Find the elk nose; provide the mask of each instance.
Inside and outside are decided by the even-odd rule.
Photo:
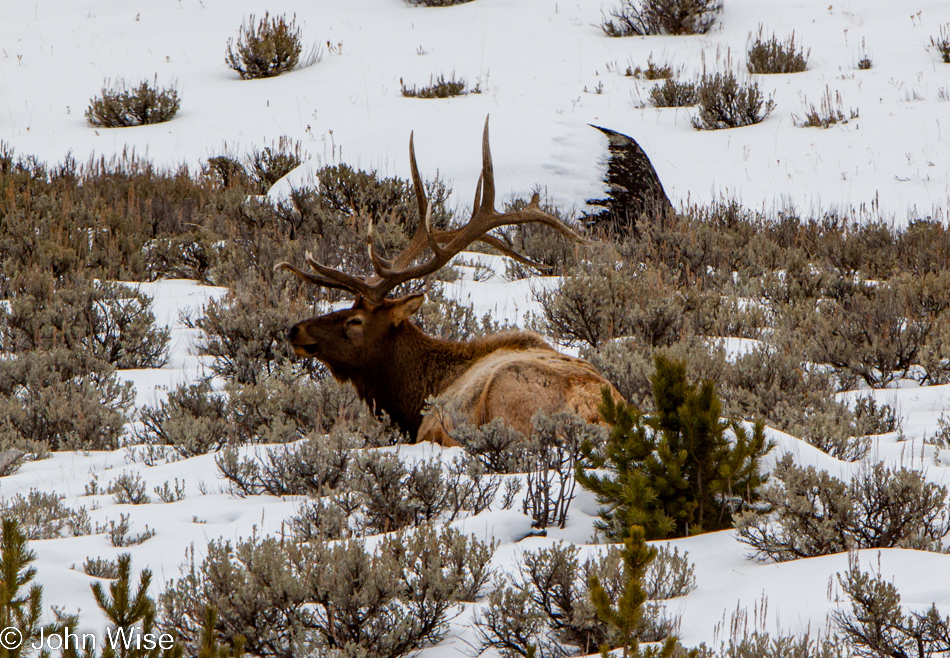
[[[293,325],[287,332],[287,339],[292,342],[299,332],[299,329],[297,325]]]

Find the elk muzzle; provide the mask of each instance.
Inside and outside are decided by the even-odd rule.
[[[311,340],[301,328],[301,322],[287,329],[287,340],[295,354],[302,357],[310,357],[315,355],[317,351],[317,346],[315,342]]]

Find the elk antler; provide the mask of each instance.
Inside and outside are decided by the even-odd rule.
[[[412,135],[409,148],[411,172],[421,221],[415,233],[403,251],[391,260],[382,257],[376,253],[373,243],[374,229],[370,219],[367,234],[367,249],[376,274],[365,276],[356,276],[319,264],[308,252],[305,259],[313,271],[306,272],[287,262],[278,263],[274,269],[286,269],[305,281],[326,287],[354,292],[375,303],[380,303],[386,295],[402,283],[431,274],[443,267],[456,255],[475,242],[481,242],[522,263],[545,269],[549,267],[530,260],[514,251],[498,238],[487,233],[500,226],[534,223],[545,224],[578,243],[590,244],[590,241],[577,234],[556,217],[541,210],[539,195],[535,193],[528,205],[517,211],[500,213],[494,208],[495,192],[493,168],[489,144],[488,118],[486,118],[482,143],[482,171],[476,188],[472,216],[466,224],[457,228],[446,230],[435,229],[431,224],[432,209],[417,167]],[[433,254],[418,264],[412,264],[427,249]]]

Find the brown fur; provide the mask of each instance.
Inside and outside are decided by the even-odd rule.
[[[505,418],[512,427],[525,434],[531,433],[531,417],[539,410],[550,412],[570,410],[591,422],[599,420],[598,410],[603,385],[611,386],[587,362],[558,353],[537,334],[523,331],[504,332],[465,342],[442,341],[426,335],[408,319],[421,305],[423,295],[413,295],[375,305],[358,298],[352,308],[300,322],[289,331],[289,340],[298,356],[313,356],[323,361],[338,380],[352,382],[362,399],[379,411],[385,411],[399,427],[419,439],[454,445],[443,424],[431,416],[423,418],[424,403],[429,396],[442,396],[462,419],[480,425],[499,417]],[[621,398],[611,385],[613,396]]]

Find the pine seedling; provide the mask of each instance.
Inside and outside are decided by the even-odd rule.
[[[205,608],[205,616],[203,625],[199,650],[197,658],[240,658],[244,655],[245,637],[241,635],[236,636],[232,647],[219,644],[217,640],[216,626],[217,622],[217,609],[208,604]]]
[[[612,600],[596,575],[592,575],[590,581],[590,597],[598,616],[614,630],[615,638],[613,644],[623,649],[623,658],[672,658],[681,648],[676,637],[668,637],[661,648],[652,648],[642,653],[639,647],[638,634],[642,631],[645,602],[647,598],[644,581],[648,567],[657,555],[657,549],[646,545],[643,528],[634,525],[629,531],[621,552],[625,581],[616,601]],[[601,657],[609,658],[612,647],[605,645],[600,648]],[[694,656],[692,652],[686,656]]]
[[[623,650],[623,657],[639,656],[639,643],[637,639],[637,633],[642,623],[644,603],[647,595],[643,586],[643,581],[648,566],[657,554],[656,549],[646,546],[643,528],[634,525],[630,530],[624,544],[622,554],[625,582],[615,603],[594,574],[590,580],[590,597],[599,617],[614,629],[619,645]],[[601,653],[606,656],[608,647],[601,647]]]
[[[657,356],[652,382],[656,412],[648,417],[634,407],[614,400],[606,392],[601,409],[603,419],[614,427],[607,445],[599,451],[588,445],[583,450],[586,466],[609,471],[607,475],[598,475],[578,467],[577,478],[581,485],[594,492],[602,506],[597,526],[609,539],[622,540],[632,525],[640,526],[648,539],[682,536],[732,527],[732,514],[755,496],[754,491],[765,480],[758,472],[758,461],[771,447],[759,422],[750,433],[740,423],[721,420],[721,404],[712,383],[691,384],[687,381],[685,364]]]
[[[127,640],[139,634],[156,636],[155,621],[156,608],[154,601],[147,595],[152,576],[151,571],[146,569],[140,573],[138,590],[133,595],[131,585],[131,555],[127,553],[118,557],[118,578],[109,585],[109,593],[105,591],[101,582],[94,583],[91,587],[96,603],[105,615],[110,625],[110,634],[120,641],[107,643],[103,649],[101,658],[181,658],[183,648],[178,643],[166,651],[156,644],[150,649],[143,643]]]
[[[55,625],[42,626],[40,622],[42,614],[42,587],[32,582],[38,571],[30,564],[36,560],[36,554],[27,548],[27,539],[15,518],[7,517],[2,519],[2,536],[0,540],[0,629],[15,628],[19,633],[20,644],[14,647],[0,646],[0,658],[19,658],[26,655],[26,650],[44,635],[48,637],[59,632],[60,628]],[[50,652],[44,648],[39,654],[39,658],[48,658]]]

